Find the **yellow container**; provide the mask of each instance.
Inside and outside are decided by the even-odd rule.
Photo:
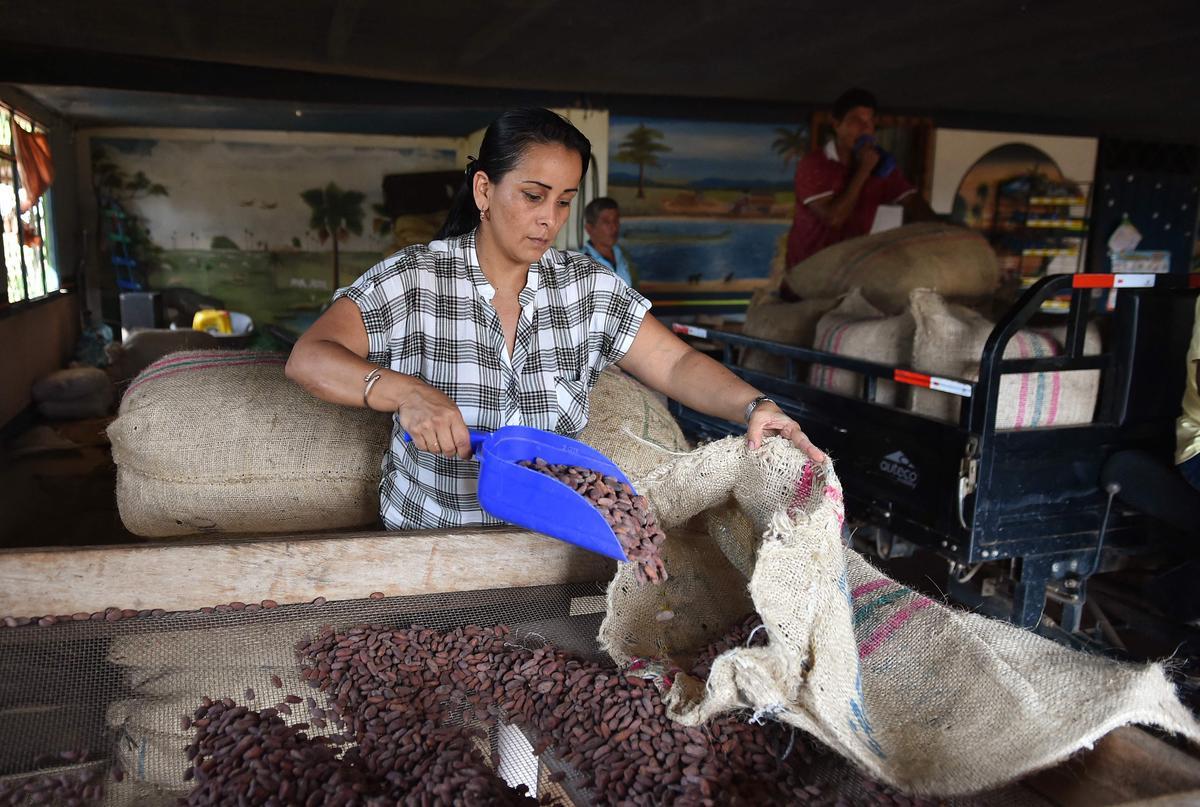
[[[199,331],[214,331],[220,334],[232,334],[233,330],[228,310],[203,310],[195,312],[192,328]]]

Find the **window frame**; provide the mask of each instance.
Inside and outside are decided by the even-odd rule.
[[[7,147],[0,146],[0,162],[8,164],[12,175],[12,189],[15,205],[13,213],[17,223],[16,234],[17,251],[20,261],[21,298],[11,302],[8,297],[8,261],[4,250],[0,248],[0,265],[6,280],[6,293],[0,296],[0,318],[20,312],[58,298],[69,291],[63,284],[62,273],[58,271],[52,208],[53,190],[48,188],[32,209],[23,215],[19,210],[21,189],[23,185],[16,154],[16,143],[9,131]],[[39,258],[41,295],[30,296],[32,273],[37,268],[30,266],[26,252],[35,248],[26,246],[23,220],[25,216],[30,216],[30,223],[38,232],[42,240]],[[0,118],[0,126],[21,126],[27,130],[47,135],[50,131],[34,118],[0,98],[0,111],[6,112],[7,120]],[[53,284],[55,288],[47,290]]]

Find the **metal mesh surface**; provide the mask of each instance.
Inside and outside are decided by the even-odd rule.
[[[328,625],[343,627],[370,622],[396,628],[417,624],[441,630],[469,624],[511,626],[515,637],[534,646],[548,641],[586,659],[599,660],[602,656],[594,640],[603,614],[596,612],[604,590],[593,583],[529,588],[283,606],[268,610],[214,614],[186,612],[114,622],[71,622],[0,630],[0,782],[91,767],[108,773],[115,762],[123,769],[124,782],[107,781],[106,804],[169,804],[188,787],[184,781],[186,735],[179,718],[192,710],[202,697],[230,698],[256,708],[274,705],[288,693],[306,697],[316,694],[300,680],[294,643]],[[504,741],[504,767],[518,781],[537,782],[538,760],[493,731],[493,742]],[[294,707],[293,722],[308,720],[307,706]],[[88,752],[83,763],[64,759]],[[571,616],[573,601],[576,609],[593,612]],[[270,677],[275,675],[285,686],[276,688]],[[254,689],[255,700],[247,701],[247,689]]]
[[[325,706],[326,698],[303,682],[294,652],[295,643],[329,625],[339,628],[371,623],[397,628],[418,624],[443,631],[470,624],[511,626],[514,640],[531,648],[547,642],[587,660],[606,662],[595,641],[604,607],[603,587],[592,583],[285,606],[265,610],[210,614],[189,612],[111,622],[83,621],[0,630],[0,786],[94,768],[105,784],[104,805],[170,805],[190,788],[183,778],[190,732],[179,723],[204,697],[232,699],[257,710],[274,705],[290,693]],[[515,727],[492,726],[480,745],[485,757],[498,750],[501,776],[513,785],[525,782],[536,795],[556,797],[562,804],[589,805],[589,793],[576,786],[579,778],[549,753],[534,757],[528,739]],[[843,760],[829,753],[812,772],[823,793],[821,803],[861,803],[864,782]],[[975,798],[941,802],[948,804],[1042,804],[1041,800],[1019,787]],[[304,702],[294,706],[290,722],[309,722],[312,710]],[[335,732],[333,725],[309,730],[312,735]],[[550,782],[551,772],[567,773],[563,783]],[[116,782],[111,774],[119,766],[124,780]],[[787,730],[778,728],[780,744],[787,742]]]

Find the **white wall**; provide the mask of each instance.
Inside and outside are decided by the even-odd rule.
[[[381,249],[380,240],[371,233],[372,205],[382,203],[382,176],[390,174],[453,169],[461,146],[461,138],[405,137],[311,133],[181,129],[124,128],[83,130],[86,186],[91,187],[90,147],[107,143],[146,144],[142,151],[120,151],[110,146],[108,152],[128,175],[143,170],[152,181],[167,186],[168,196],[147,196],[132,203],[148,223],[154,242],[165,249],[208,249],[215,236],[229,237],[242,249],[255,249],[261,241],[271,248],[290,248],[294,237],[301,237],[303,249],[321,249],[314,233],[305,236],[310,211],[299,192],[333,182],[343,189],[366,194],[364,234],[351,236],[339,246],[348,251]]]

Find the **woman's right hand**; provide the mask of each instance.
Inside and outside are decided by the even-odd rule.
[[[453,400],[434,387],[422,381],[410,378],[411,383],[400,393],[396,410],[402,429],[408,433],[413,443],[418,449],[451,457],[456,456],[464,460],[472,457],[470,435],[461,412]]]

